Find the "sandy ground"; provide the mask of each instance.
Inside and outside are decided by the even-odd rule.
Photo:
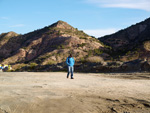
[[[90,74],[75,73],[74,76],[75,79],[66,79],[66,73],[56,72],[57,73],[45,72],[46,73],[40,72],[36,73],[28,72],[17,72],[9,73],[0,73],[0,113],[150,113],[150,73],[126,73],[118,74],[120,73],[104,74],[94,74],[88,73]]]

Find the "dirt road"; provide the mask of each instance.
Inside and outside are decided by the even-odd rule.
[[[75,79],[66,79],[66,73],[56,72],[57,73],[49,72],[40,72],[36,73],[28,72],[17,72],[9,73],[0,73],[0,113],[150,113],[150,73],[132,73],[114,74],[116,73],[110,74],[94,74],[88,73],[90,74],[75,73],[74,76]]]

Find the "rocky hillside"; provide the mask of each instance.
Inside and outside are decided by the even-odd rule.
[[[67,66],[65,62],[70,53],[72,54],[76,61],[75,66],[75,70],[79,72],[113,72],[136,71],[150,71],[150,62],[146,62],[140,59],[150,59],[150,19],[146,20],[114,34],[97,39],[86,34],[84,32],[73,27],[67,23],[62,21],[59,21],[51,25],[44,28],[40,29],[34,31],[23,35],[19,35],[13,32],[6,33],[0,34],[0,64],[9,64],[13,66],[14,71],[67,71]]]
[[[1,34],[0,36],[1,36],[3,40],[0,41],[1,46],[0,49],[0,57],[1,63],[6,64],[10,64],[16,66],[21,66],[19,67],[25,66],[31,64],[35,66],[36,65],[40,65],[42,66],[47,65],[51,65],[60,63],[65,62],[67,56],[71,53],[72,53],[75,58],[77,62],[80,61],[85,61],[85,59],[89,60],[90,58],[88,57],[97,56],[97,61],[101,62],[101,58],[100,55],[104,49],[104,45],[100,43],[101,42],[97,39],[87,35],[83,31],[79,31],[78,29],[73,27],[67,23],[62,21],[58,21],[58,22],[44,28],[28,33],[24,35],[11,35],[12,37],[9,36],[9,34],[16,34],[11,32],[7,34],[7,37],[10,37],[6,38],[6,34]],[[6,40],[8,41],[3,41]]]
[[[129,60],[137,59],[139,57],[148,57],[150,55],[147,51],[144,46],[145,46],[144,44],[149,42],[150,40],[150,18],[149,18],[144,21],[131,26],[123,30],[121,30],[117,32],[114,34],[102,37],[99,38],[99,40],[103,42],[103,43],[108,45],[112,47],[113,49],[113,55],[115,55],[120,56],[118,57],[124,56],[124,60],[130,59]]]
[[[18,36],[19,36],[17,33],[13,32],[7,32],[9,33],[4,33],[0,34],[0,47],[1,47],[6,43],[7,43],[8,40],[13,37]]]

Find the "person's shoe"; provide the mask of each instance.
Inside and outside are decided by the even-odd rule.
[[[67,78],[69,77],[68,75]]]
[[[75,79],[73,77],[70,79]]]

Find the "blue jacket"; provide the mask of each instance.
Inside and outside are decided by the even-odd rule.
[[[73,66],[75,62],[74,58],[72,57],[67,57],[66,62],[68,66]]]
[[[0,69],[4,70],[3,69],[5,68],[1,66],[0,65]]]

